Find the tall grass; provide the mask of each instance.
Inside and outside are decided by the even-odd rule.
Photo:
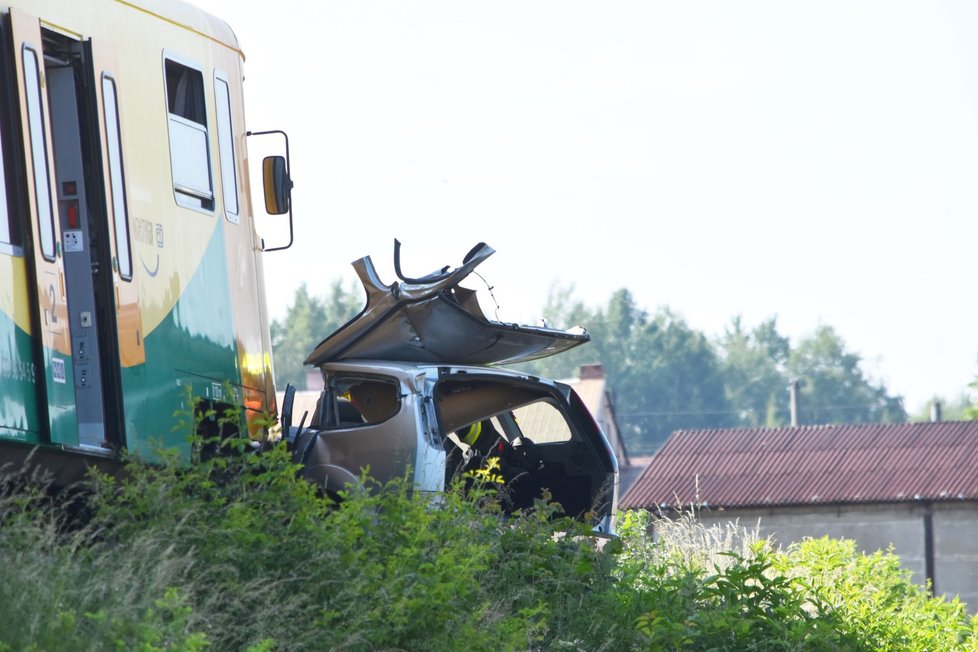
[[[901,572],[892,555],[860,556],[849,543],[819,539],[779,552],[747,528],[706,528],[689,515],[671,522],[655,521],[643,511],[621,514],[620,538],[600,547],[582,524],[555,516],[559,510],[542,496],[532,509],[503,518],[492,483],[433,497],[412,492],[407,481],[399,481],[348,494],[336,505],[301,478],[284,447],[274,445],[255,455],[244,442],[230,442],[231,455],[205,456],[188,468],[169,456],[153,467],[130,461],[122,477],[94,476],[87,486],[89,518],[80,525],[39,489],[0,493],[0,549],[4,571],[0,587],[0,650],[263,650],[975,650],[976,624],[959,603],[930,598]]]
[[[130,644],[148,649],[192,649],[201,639],[183,625],[187,615],[183,596],[175,589],[189,573],[195,561],[188,551],[161,544],[157,531],[140,533],[127,539],[125,550],[114,550],[99,543],[100,530],[91,526],[73,527],[61,506],[52,504],[42,487],[5,483],[7,490],[0,494],[0,554],[4,560],[0,589],[0,650],[127,649]]]

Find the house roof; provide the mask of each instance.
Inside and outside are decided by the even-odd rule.
[[[608,387],[606,376],[603,365],[598,363],[580,365],[578,377],[566,379],[560,381],[573,387],[576,392],[604,432],[617,457],[620,469],[631,466],[626,444],[618,427],[614,406]]]
[[[857,503],[978,500],[978,421],[960,422],[802,426],[770,429],[727,429],[681,430],[674,432],[620,502],[622,509],[680,507],[696,504],[717,508]]]

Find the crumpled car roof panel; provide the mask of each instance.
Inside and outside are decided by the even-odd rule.
[[[352,264],[366,292],[367,302],[361,313],[321,342],[307,357],[305,365],[318,365],[328,362],[366,358],[393,361],[474,365],[511,364],[554,355],[589,341],[590,337],[584,329],[562,330],[489,320],[483,313],[474,291],[458,285],[495,251],[482,242],[470,250],[459,267],[452,269],[447,267],[421,278],[405,278],[399,270],[399,242],[395,241],[395,268],[401,280],[388,285],[381,281],[369,256],[356,260]]]

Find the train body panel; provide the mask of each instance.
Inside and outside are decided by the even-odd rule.
[[[0,440],[109,456],[123,448],[151,457],[156,443],[186,449],[186,433],[173,433],[174,413],[187,398],[186,389],[215,405],[243,401],[250,416],[275,409],[260,240],[256,235],[249,191],[244,105],[242,100],[243,56],[225,23],[182,1],[0,0],[0,140],[3,168],[0,191]]]
[[[35,386],[37,381],[31,342],[30,319],[30,305],[27,294],[27,282],[24,258],[0,255],[0,285],[4,290],[0,295],[0,437],[34,444],[39,443],[38,435],[41,431]]]

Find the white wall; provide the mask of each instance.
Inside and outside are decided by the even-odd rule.
[[[957,595],[969,605],[969,612],[978,613],[978,505],[964,503],[962,504],[934,505],[933,526],[936,563],[935,570],[935,586],[941,592],[950,596]]]
[[[867,553],[888,550],[891,544],[903,567],[911,571],[913,580],[924,585],[926,574],[925,545],[925,518],[929,509],[931,514],[934,557],[934,592],[952,598],[957,595],[968,604],[972,614],[978,612],[978,505],[973,503],[943,504],[904,503],[900,504],[780,508],[714,511],[704,509],[698,513],[699,520],[708,527],[714,524],[723,524],[736,520],[743,526],[752,527],[757,523],[761,537],[770,537],[781,547],[807,538],[819,538],[824,536],[856,540],[858,550]]]

